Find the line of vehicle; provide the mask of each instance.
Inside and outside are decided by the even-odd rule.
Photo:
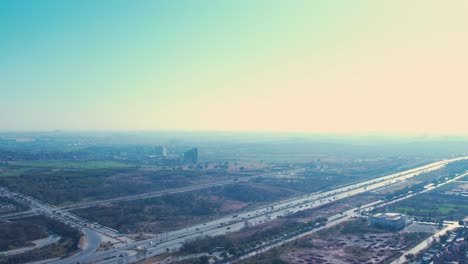
[[[263,212],[257,209],[228,217],[223,218],[187,228],[166,233],[165,239],[161,241],[159,237],[130,243],[118,249],[93,255],[90,260],[98,262],[100,257],[104,256],[109,257],[121,250],[126,250],[138,247],[142,247],[149,252],[154,254],[164,252],[163,248],[170,250],[175,250],[180,247],[182,243],[188,240],[207,235],[210,236],[220,235],[239,230],[244,227],[243,221],[251,221],[253,225],[273,220],[283,215],[288,212],[293,213],[311,208],[316,207],[344,198],[371,190],[379,188],[385,185],[410,178],[422,173],[438,169],[452,162],[464,159],[468,159],[468,157],[458,158],[440,161],[416,168],[361,182],[336,189],[320,193],[316,193],[275,203],[263,207]],[[333,196],[335,199],[328,199]],[[168,247],[173,245],[173,249]],[[303,206],[306,204],[310,206]]]

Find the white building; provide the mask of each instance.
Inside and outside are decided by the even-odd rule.
[[[411,222],[406,215],[398,213],[379,213],[370,217],[369,225],[372,226],[376,227],[387,228],[396,230],[401,229]]]

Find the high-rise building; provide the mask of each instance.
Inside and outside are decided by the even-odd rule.
[[[194,148],[185,152],[183,157],[184,163],[192,163],[194,164],[198,162],[198,148]]]
[[[155,147],[155,155],[162,156],[166,156],[167,154],[167,148],[163,145]]]

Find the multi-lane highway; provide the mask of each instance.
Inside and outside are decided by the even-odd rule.
[[[413,177],[419,174],[439,169],[449,163],[461,160],[468,159],[468,157],[462,157],[435,162],[424,166],[353,184],[328,191],[313,193],[299,197],[278,202],[253,210],[225,217],[212,221],[182,229],[166,233],[158,237],[150,239],[128,243],[118,248],[65,260],[59,261],[62,263],[74,263],[78,262],[85,263],[91,262],[112,263],[118,262],[121,260],[129,263],[137,261],[141,256],[142,251],[144,254],[144,258],[179,249],[184,242],[203,236],[214,236],[221,235],[240,230],[246,225],[253,226],[276,219],[279,217],[308,209],[313,208],[351,196],[378,189]],[[141,253],[133,255],[127,254],[133,250]]]
[[[286,174],[291,176],[303,171],[303,168],[284,171],[272,172],[228,180],[209,183],[162,191],[154,192],[131,196],[121,197],[107,200],[95,201],[71,206],[64,208],[59,208],[28,196],[13,192],[5,188],[0,188],[0,196],[4,196],[17,201],[30,207],[30,210],[21,212],[4,215],[1,217],[4,219],[12,219],[35,215],[39,214],[43,214],[77,228],[86,236],[86,242],[82,250],[77,254],[66,260],[76,262],[95,252],[103,241],[111,241],[118,246],[124,245],[132,241],[132,240],[124,236],[117,231],[99,224],[91,222],[66,211],[73,209],[84,208],[101,204],[107,204],[115,202],[146,198],[197,190],[247,181],[259,177],[273,177]],[[120,255],[129,255],[128,253],[133,251],[126,251],[126,247],[120,251]],[[165,241],[167,237],[163,235],[158,241]],[[131,244],[128,248],[133,248]]]
[[[355,208],[336,214],[328,218],[326,224],[318,228],[295,235],[291,237],[280,239],[256,249],[237,258],[238,261],[255,256],[256,255],[287,243],[309,235],[323,229],[328,228],[358,216],[361,213],[369,212],[377,208],[381,208],[389,205],[412,197],[419,194],[427,192],[458,180],[468,175],[468,173],[464,173],[452,179],[448,179],[436,186],[427,186],[421,191],[414,193],[409,193],[401,197],[387,201],[380,200]],[[401,259],[405,259],[405,255],[408,253],[416,253],[416,251],[423,249],[425,244],[423,243],[403,253]],[[453,223],[450,224],[450,229],[455,228]],[[394,261],[392,264],[399,263]],[[458,226],[458,223],[454,225]]]
[[[124,237],[115,230],[109,228],[87,220],[55,207],[55,206],[42,202],[34,198],[14,192],[4,188],[0,188],[0,194],[4,196],[29,206],[30,210],[26,212],[27,216],[31,214],[36,215],[46,215],[49,217],[67,224],[80,230],[86,236],[86,242],[82,251],[77,255],[82,256],[91,254],[97,250],[103,240],[120,242],[123,243],[131,242],[129,238]]]

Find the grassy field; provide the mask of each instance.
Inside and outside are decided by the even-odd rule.
[[[4,165],[0,165],[0,177],[17,177],[28,174],[35,174],[35,171],[40,170],[48,170],[56,172],[62,170],[87,170],[110,169],[121,169],[130,168],[131,166],[126,164],[113,161],[24,161],[16,163]]]
[[[395,208],[395,210],[401,212],[405,214],[412,215],[424,216],[432,214],[441,215],[447,216],[455,213],[460,210],[464,211],[468,210],[468,204],[450,204],[444,203],[446,204],[436,205],[432,207],[434,208],[427,209],[423,209],[411,207],[404,206]]]
[[[117,168],[126,168],[131,166],[126,164],[114,161],[26,161],[20,162],[15,164],[15,166],[25,168],[23,167],[36,168],[48,168],[69,169],[94,169]]]
[[[390,210],[406,214],[415,217],[421,217],[440,218],[446,220],[462,220],[468,213],[468,197],[456,195],[449,195],[441,193],[424,193],[426,194],[421,194],[393,205],[389,208]]]
[[[19,176],[23,174],[28,171],[28,168],[23,168],[8,166],[0,166],[0,177],[4,176],[5,177],[12,177]]]

